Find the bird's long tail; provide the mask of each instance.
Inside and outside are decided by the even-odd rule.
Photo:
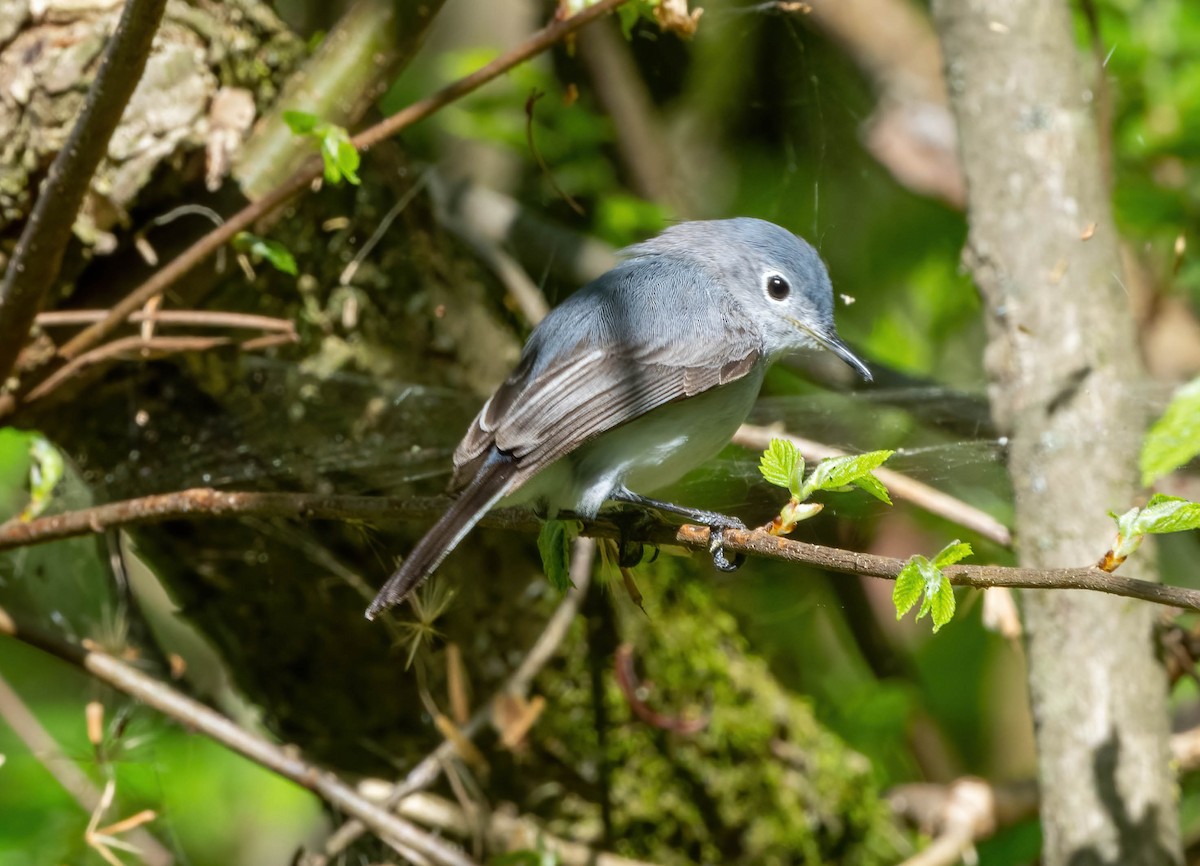
[[[384,585],[367,609],[366,618],[371,620],[382,611],[401,601],[430,575],[497,501],[508,493],[518,466],[512,458],[499,452],[492,453],[473,479],[433,527],[424,535],[398,569]]]

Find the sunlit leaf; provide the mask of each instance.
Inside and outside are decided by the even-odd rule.
[[[869,473],[854,480],[852,483],[865,491],[874,497],[889,505],[893,504],[886,488],[878,478],[872,474]]]
[[[24,520],[31,520],[43,512],[51,500],[54,490],[64,475],[65,465],[62,455],[50,442],[40,435],[35,435],[31,440],[29,450],[30,458],[29,475],[30,499],[20,518]]]
[[[1143,484],[1148,485],[1185,464],[1200,454],[1200,377],[1178,389],[1164,413],[1150,429],[1144,442],[1140,457],[1140,465]]]
[[[893,601],[899,620],[908,613],[921,597],[925,586],[925,581],[916,560],[925,558],[917,556],[913,557],[906,563],[896,580],[893,592]]]
[[[928,596],[931,600],[931,608],[933,627],[935,633],[952,619],[955,612],[956,604],[952,586],[944,575],[940,575],[941,579],[935,591]]]
[[[797,447],[790,441],[774,437],[760,459],[760,471],[765,480],[774,485],[788,489],[793,496],[798,496],[802,485],[801,481],[805,463]]]
[[[837,489],[854,483],[884,463],[894,452],[890,450],[880,450],[857,455],[829,458],[820,462],[809,477],[804,486],[804,492]],[[803,494],[800,499],[806,498]]]
[[[298,135],[306,135],[312,133],[320,123],[319,118],[311,113],[292,110],[288,110],[283,113],[283,119],[292,132]]]
[[[940,569],[958,562],[963,559],[973,554],[972,546],[968,543],[962,542],[955,540],[942,549],[935,557],[933,561],[933,566]]]
[[[1139,513],[1133,523],[1133,529],[1135,534],[1163,534],[1200,528],[1200,504],[1178,497],[1156,494]]]

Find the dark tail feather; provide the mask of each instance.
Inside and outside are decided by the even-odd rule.
[[[509,456],[494,452],[486,461],[474,478],[438,521],[417,544],[398,569],[381,589],[366,611],[366,617],[369,621],[384,610],[401,601],[429,576],[496,502],[508,492],[509,484],[518,467]]]

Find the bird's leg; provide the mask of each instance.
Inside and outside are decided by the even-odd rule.
[[[723,545],[723,531],[728,530],[747,530],[745,524],[738,518],[718,513],[689,507],[650,498],[635,493],[624,487],[619,487],[609,495],[612,500],[682,516],[690,522],[709,527],[710,533],[709,550],[714,566],[725,573],[737,570],[744,562],[744,554],[737,553],[732,560],[726,557]]]
[[[618,527],[619,535],[616,543],[617,551],[617,565],[622,568],[631,568],[642,562],[644,555],[644,544],[633,539],[647,534],[643,531],[651,521],[648,515],[643,511],[615,511],[605,515]]]

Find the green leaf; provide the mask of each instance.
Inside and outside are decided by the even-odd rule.
[[[893,600],[896,610],[898,620],[908,613],[921,597],[925,586],[925,581],[917,561],[925,558],[918,555],[909,559],[901,571],[896,580],[893,592]]]
[[[1150,429],[1143,444],[1140,460],[1143,484],[1148,485],[1185,464],[1200,454],[1200,377],[1178,389],[1162,416]]]
[[[631,39],[633,29],[639,20],[654,21],[653,10],[660,0],[633,0],[617,8],[618,16],[622,32],[627,41]]]
[[[810,493],[815,490],[828,490],[840,488],[854,483],[859,479],[868,475],[886,461],[894,452],[889,449],[842,457],[829,458],[820,462],[809,477],[801,493]],[[801,500],[808,497],[800,495]]]
[[[1163,534],[1200,528],[1200,504],[1178,497],[1156,494],[1138,514],[1133,522],[1133,534]]]
[[[765,480],[774,485],[788,489],[793,496],[799,496],[804,468],[804,460],[796,446],[790,441],[774,437],[760,459],[760,471]]]
[[[939,572],[940,581],[935,591],[926,595],[931,599],[931,608],[934,634],[951,620],[955,612],[956,604],[952,584]]]
[[[307,135],[312,133],[316,128],[320,122],[316,115],[306,112],[291,110],[283,112],[283,119],[292,132],[298,135]]]
[[[868,474],[854,480],[852,483],[865,491],[874,497],[889,505],[893,504],[886,488],[878,478],[872,474]]]
[[[46,439],[40,435],[34,435],[30,443],[29,453],[31,459],[29,469],[30,501],[22,513],[22,519],[31,520],[43,512],[50,502],[54,491],[64,474],[65,464],[61,453]]]
[[[933,561],[933,566],[939,569],[956,563],[965,558],[972,555],[973,551],[970,544],[955,540],[942,549],[935,557]]]
[[[232,244],[237,251],[247,253],[257,260],[264,260],[277,270],[295,277],[298,272],[295,260],[289,250],[283,245],[277,242],[262,238],[247,232],[239,232],[233,239]]]
[[[569,572],[570,552],[570,541],[573,535],[573,523],[560,520],[548,520],[542,525],[538,538],[538,548],[542,561],[544,572],[551,585],[563,593],[572,586]]]
[[[324,164],[324,175],[327,181],[336,184],[344,179],[357,186],[361,182],[356,173],[360,163],[360,156],[349,139],[349,135],[344,128],[331,124],[323,124],[313,132],[320,135],[321,153]]]

